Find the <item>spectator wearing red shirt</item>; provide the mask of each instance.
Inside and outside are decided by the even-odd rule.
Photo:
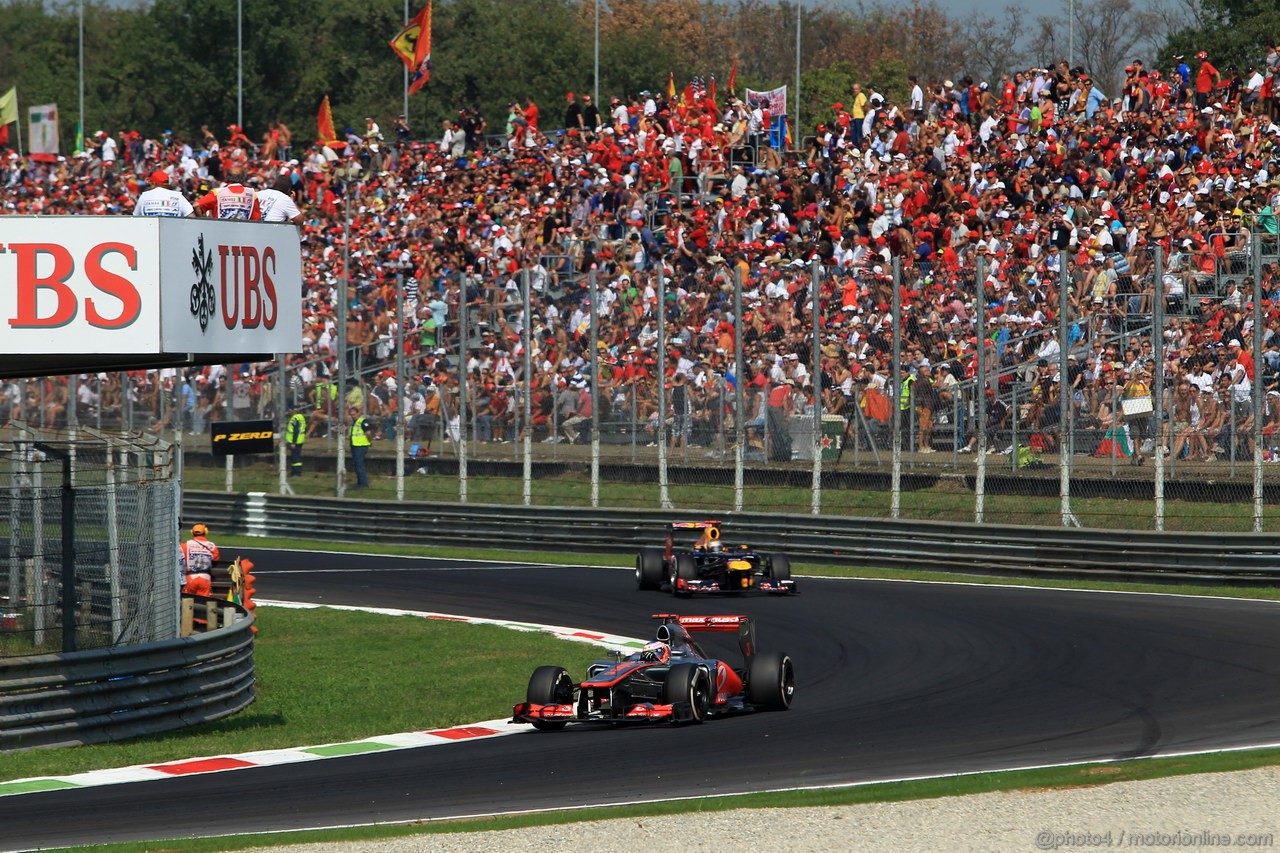
[[[1219,72],[1208,60],[1206,52],[1202,51],[1196,54],[1196,58],[1202,60],[1197,72],[1195,82],[1196,90],[1196,109],[1204,109],[1208,104],[1210,96],[1215,88],[1221,81],[1221,76]]]

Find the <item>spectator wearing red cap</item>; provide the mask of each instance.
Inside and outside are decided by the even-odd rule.
[[[195,215],[193,206],[186,197],[169,187],[171,179],[169,173],[164,170],[154,170],[149,177],[151,187],[140,195],[133,210],[133,216],[191,217]]]

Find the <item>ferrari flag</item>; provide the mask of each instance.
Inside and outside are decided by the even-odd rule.
[[[409,92],[414,93],[423,87],[429,79],[430,69],[432,14],[432,1],[428,0],[427,4],[389,43],[392,49],[401,59],[410,70],[410,79]]]

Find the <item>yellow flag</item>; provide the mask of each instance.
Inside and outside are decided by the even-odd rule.
[[[18,120],[18,111],[16,86],[0,97],[0,127],[15,122]]]

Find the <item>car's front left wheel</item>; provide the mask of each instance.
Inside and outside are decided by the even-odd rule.
[[[570,673],[561,666],[541,666],[536,669],[530,678],[526,696],[527,702],[539,705],[572,704],[574,683]],[[563,729],[568,723],[564,721],[531,721],[535,729],[550,731]]]

